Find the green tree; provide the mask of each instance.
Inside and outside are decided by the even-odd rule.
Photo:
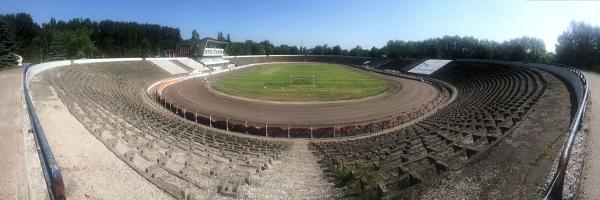
[[[48,57],[47,61],[64,60],[65,58],[64,45],[62,39],[59,37],[54,37],[50,45],[49,50]]]
[[[141,55],[139,55],[143,58],[151,57],[151,52],[150,48],[151,46],[150,42],[146,39],[144,39],[142,43],[143,44],[142,47]]]
[[[225,41],[225,39],[223,33],[224,32],[218,32],[217,40],[220,41]]]
[[[265,46],[261,44],[257,43],[253,44],[252,48],[251,52],[252,50],[252,55],[266,55]]]
[[[88,28],[84,28],[74,31],[58,31],[55,36],[63,43],[65,51],[65,57],[77,59],[78,58],[83,58],[90,57],[96,50],[96,48],[90,37],[91,32]]]
[[[341,47],[339,45],[335,45],[337,46],[334,46],[331,52],[331,55],[341,55],[341,51],[342,51]]]
[[[361,46],[356,46],[355,48],[351,49],[349,53],[350,53],[350,56],[364,56],[364,51]]]
[[[600,71],[600,27],[592,26],[582,22],[571,22],[570,27],[558,37],[558,43],[556,46],[556,61],[560,63],[590,70]]]
[[[312,52],[313,55],[324,55],[324,53],[323,46],[319,45],[318,45],[314,47],[311,52]]]
[[[0,21],[0,67],[8,67],[17,64],[17,58],[15,54],[16,48],[12,37],[8,30],[6,22]]]
[[[369,50],[368,55],[368,56],[373,58],[377,58],[381,57],[381,55],[380,50],[375,47],[373,47]]]
[[[199,34],[195,29],[192,31],[192,35],[191,39],[194,40],[199,40],[200,38]]]
[[[270,41],[266,40],[263,41],[259,43],[259,44],[263,46],[264,52],[263,54],[268,55],[272,55],[274,52],[274,46]],[[260,55],[262,55],[261,53]]]

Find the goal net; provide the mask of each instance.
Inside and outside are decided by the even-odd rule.
[[[289,75],[289,84],[292,85],[315,85],[316,83],[316,76],[314,75]]]

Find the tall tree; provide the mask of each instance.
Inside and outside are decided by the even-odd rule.
[[[334,46],[331,52],[332,55],[341,55],[342,50],[340,46],[339,45],[335,45],[337,46]]]
[[[199,34],[195,29],[192,31],[192,35],[191,39],[194,40],[199,40],[200,38]]]
[[[16,48],[12,37],[8,30],[6,22],[0,21],[0,67],[5,67],[12,66],[16,64],[17,64],[17,58],[15,54],[15,52]]]
[[[556,46],[556,58],[557,62],[564,64],[591,70],[600,71],[600,27],[596,27],[582,22],[571,22],[570,27],[558,37],[558,43]]]
[[[65,59],[64,45],[62,39],[59,37],[54,37],[52,40],[52,41],[49,48],[48,59],[47,58],[48,61],[63,60]]]
[[[151,46],[150,43],[147,39],[144,39],[142,43],[142,48],[141,55],[139,55],[143,58],[151,57],[150,56],[151,52],[150,47]]]
[[[373,58],[377,58],[381,57],[381,55],[380,50],[375,47],[372,47],[369,51],[368,56]]]
[[[69,30],[65,31],[57,31],[54,37],[58,38],[64,46],[65,53],[65,57],[70,58],[75,58],[73,59],[90,57],[96,50],[95,44],[93,42],[90,38],[91,32],[88,28],[84,28],[74,31]],[[143,48],[143,42],[140,46]]]
[[[263,46],[264,52],[264,53],[258,55],[266,54],[264,55],[272,55],[274,50],[274,46],[270,41],[266,40],[263,41],[259,43],[259,44]]]
[[[364,51],[361,46],[359,46],[357,45],[356,47],[351,50],[350,50],[349,54],[350,52],[350,56],[364,56]]]
[[[217,40],[220,41],[225,41],[225,39],[223,35],[223,32],[218,32]]]

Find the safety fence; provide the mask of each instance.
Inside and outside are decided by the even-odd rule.
[[[232,117],[214,115],[191,109],[171,101],[164,96],[162,92],[167,87],[186,79],[180,77],[162,81],[153,88],[148,88],[148,94],[162,106],[175,114],[188,120],[208,126],[228,131],[261,136],[296,138],[329,138],[355,136],[375,133],[407,123],[420,117],[436,108],[451,97],[453,91],[450,87],[438,82],[434,79],[403,74],[397,71],[375,71],[389,75],[421,81],[434,86],[438,92],[435,98],[425,103],[409,112],[399,113],[399,115],[379,117],[367,120],[346,123],[326,124],[297,124],[293,123],[285,124],[239,120]],[[359,66],[352,66],[359,68]]]

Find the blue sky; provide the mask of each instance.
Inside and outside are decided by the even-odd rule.
[[[0,13],[29,12],[37,23],[47,22],[52,17],[59,19],[67,19],[81,17],[97,20],[109,19],[123,21],[135,21],[145,23],[155,23],[180,28],[183,38],[190,38],[192,29],[197,29],[202,37],[207,36],[216,37],[218,31],[230,33],[234,42],[249,39],[260,41],[267,39],[276,44],[300,45],[302,40],[305,46],[311,47],[318,44],[340,45],[344,48],[351,48],[358,44],[364,48],[381,47],[389,40],[419,40],[446,35],[471,36],[501,41],[522,36],[532,36],[544,39],[548,51],[553,51],[557,36],[567,29],[570,21],[574,20],[600,26],[600,1],[546,0],[453,0],[446,1],[434,0],[411,1],[391,0],[298,0],[294,1],[272,0],[218,0],[202,1],[104,0],[100,1],[84,0],[0,0]]]

